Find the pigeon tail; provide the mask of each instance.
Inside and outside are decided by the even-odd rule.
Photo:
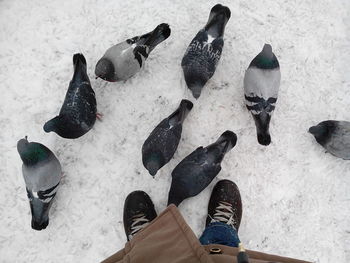
[[[87,74],[87,71],[86,60],[82,53],[78,53],[73,55],[74,74],[73,75],[72,82],[78,82],[85,81],[90,82],[89,78]]]
[[[204,29],[208,32],[209,35],[215,38],[222,37],[224,33],[225,27],[229,19],[230,19],[231,13],[229,8],[220,4],[217,4],[212,8],[209,16],[208,21]]]
[[[182,100],[178,109],[170,116],[169,117],[169,123],[172,124],[176,123],[180,123],[182,124],[185,119],[190,111],[191,111],[193,107],[193,103],[190,101],[185,99],[183,100]]]
[[[73,65],[76,66],[79,64],[77,63],[81,63],[86,66],[87,62],[86,64],[86,60],[83,54],[79,53],[75,53],[77,54],[74,54],[73,59]]]
[[[36,230],[40,230],[44,229],[48,226],[49,222],[49,217],[48,217],[50,206],[51,208],[51,201],[47,202],[43,202],[38,198],[34,197],[33,193],[27,190],[28,198],[30,198],[30,206],[32,215],[32,219],[31,224],[32,228]]]
[[[46,227],[47,227],[49,223],[49,219],[46,219],[48,220],[42,222],[38,222],[33,218],[32,217],[31,225],[32,229],[40,231],[41,230],[46,229]]]
[[[252,114],[254,118],[255,123],[257,132],[258,142],[262,145],[268,146],[271,142],[271,138],[269,132],[269,126],[271,118],[271,115],[267,112],[263,111],[258,114]]]
[[[223,154],[224,154],[230,151],[236,144],[237,140],[237,136],[234,132],[227,130],[222,134],[214,144],[220,146],[221,149]]]
[[[184,99],[181,102],[178,110],[179,110],[180,119],[181,123],[182,123],[187,116],[190,111],[191,111],[193,107],[193,103],[191,101]]]
[[[161,24],[160,24],[151,32],[149,37],[148,38],[145,42],[144,45],[149,46],[150,50],[149,52],[150,52],[159,44],[165,40],[170,36],[171,30],[168,24],[164,23],[163,23]]]
[[[231,12],[229,8],[220,4],[217,4],[211,9],[210,14],[208,19],[208,23],[209,22],[217,15],[221,13],[225,14],[228,20],[230,18],[231,14]]]
[[[259,144],[266,146],[268,146],[271,142],[271,137],[269,133],[259,133],[258,132],[257,137]]]

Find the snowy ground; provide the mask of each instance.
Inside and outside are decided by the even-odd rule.
[[[240,236],[247,248],[324,263],[350,261],[350,163],[327,154],[306,131],[310,126],[326,119],[349,120],[350,76],[350,4],[348,0],[320,1],[305,0],[291,1],[220,1],[230,7],[232,14],[226,28],[224,51],[215,75],[205,88],[185,123],[181,142],[173,160],[152,179],[141,163],[141,146],[154,126],[176,108],[182,98],[194,99],[185,87],[180,65],[182,57],[191,39],[206,22],[210,9],[217,1],[152,1],[72,0],[68,1],[0,0],[0,80],[2,102],[0,106],[0,148],[2,153],[0,161],[0,262],[98,262],[121,248],[125,240],[122,217],[124,199],[132,190],[141,189],[150,194],[159,212],[165,208],[172,170],[178,162],[198,146],[210,144],[227,128],[238,134],[238,144],[225,158],[222,171],[210,186],[198,196],[184,202],[179,208],[198,236],[205,223],[207,202],[213,185],[220,179],[227,178],[236,182],[240,188],[244,207]],[[17,140],[29,135],[29,140],[43,143],[52,149],[61,161],[65,175],[50,213],[50,223],[46,231],[36,232],[30,228],[30,212],[21,171],[21,162],[15,147]],[[254,122],[244,106],[242,83],[244,72],[251,60],[261,49],[264,43],[271,43],[280,62],[282,74],[280,94],[271,126],[272,143],[268,148],[257,144]],[[72,74],[72,54],[80,51],[87,57],[89,74],[97,96],[99,112],[104,114],[103,122],[98,122],[88,134],[77,140],[65,140],[53,133],[45,134],[42,128],[43,124],[58,113]],[[150,30],[163,21],[169,23],[172,29],[171,37],[153,51],[143,71],[124,83],[108,84],[101,80],[94,80],[94,68],[97,61],[111,45]]]

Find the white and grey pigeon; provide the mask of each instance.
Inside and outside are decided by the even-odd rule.
[[[106,51],[104,55],[97,63],[95,70],[96,78],[100,78],[112,82],[128,79],[137,73],[143,66],[151,51],[159,44],[169,37],[171,32],[170,28],[168,24],[162,23],[156,27],[153,31],[143,35],[134,37],[111,47]]]
[[[271,137],[269,131],[269,127],[272,113],[274,111],[280,85],[281,76],[279,63],[277,58],[273,52],[271,45],[265,44],[262,51],[253,59],[245,73],[244,82],[244,90],[247,109],[251,112],[255,122],[257,133],[258,142],[262,145],[268,146],[271,142]]]
[[[199,31],[190,44],[186,51],[181,64],[187,86],[192,92],[193,96],[198,99],[204,86],[213,75],[215,73],[216,67],[220,59],[224,43],[223,37],[226,25],[230,17],[231,13],[229,8],[220,4],[217,4],[211,9],[208,21],[204,28]]]
[[[313,134],[317,142],[321,145],[330,153],[335,156],[346,160],[350,160],[350,122],[344,121],[329,120],[321,122],[317,125],[310,128],[309,131],[312,135]]]
[[[31,225],[33,229],[38,230],[45,229],[49,223],[49,211],[57,191],[58,186],[60,182],[62,173],[60,162],[52,152],[47,147],[42,144],[34,142],[28,142],[27,137],[18,141],[17,149],[23,162],[22,169],[23,176],[25,181],[27,194],[29,199],[32,216],[32,220]]]

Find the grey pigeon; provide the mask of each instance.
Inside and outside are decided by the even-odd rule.
[[[236,145],[237,137],[235,133],[231,131],[225,131],[216,142],[204,148],[202,147],[198,148],[179,163],[172,172],[172,181],[169,193],[168,201],[168,205],[172,204],[179,205],[184,199],[195,196],[205,189],[220,171],[221,169],[221,163],[226,153],[228,152]]]
[[[255,122],[257,133],[258,142],[262,145],[268,146],[271,143],[271,139],[269,131],[269,127],[271,116],[274,111],[280,85],[281,76],[279,63],[276,56],[272,51],[271,45],[265,44],[262,51],[253,59],[245,73],[244,82],[244,90],[247,109],[251,112]]]
[[[317,142],[321,145],[330,153],[335,156],[346,160],[350,160],[350,122],[344,121],[327,120],[322,122],[317,125],[310,128],[309,131],[312,135],[313,134]]]
[[[62,173],[60,163],[54,154],[47,147],[42,144],[34,142],[29,143],[27,137],[18,141],[17,145],[17,149],[23,162],[22,171],[26,186],[27,195],[29,199],[32,217],[31,225],[33,229],[38,230],[45,229],[49,223],[49,211],[57,191],[58,186],[60,182]]]
[[[187,115],[193,106],[192,102],[187,100],[182,100],[178,109],[165,119],[161,121],[151,133],[144,143],[142,147],[142,160],[145,167],[153,177],[157,172],[158,170],[171,160],[178,146],[181,137],[182,129],[182,125]]]
[[[223,38],[225,27],[230,17],[231,13],[228,7],[217,4],[211,9],[208,21],[204,28],[200,30],[191,42],[182,60],[181,64],[187,86],[192,92],[195,99],[199,98],[202,89],[207,82],[213,75],[222,53],[224,42]]]
[[[44,128],[45,132],[49,132],[53,131],[62,137],[72,139],[79,138],[90,130],[94,124],[98,115],[95,94],[91,86],[86,67],[86,60],[82,54],[75,54],[73,57],[74,73],[73,77],[69,85],[64,102],[58,116],[45,123]]]
[[[137,73],[141,69],[152,50],[159,44],[169,37],[171,31],[168,24],[163,23],[157,26],[153,31],[143,35],[134,37],[111,47],[106,51],[104,55],[97,63],[95,70],[96,78],[101,78],[107,81],[113,82],[128,79]]]

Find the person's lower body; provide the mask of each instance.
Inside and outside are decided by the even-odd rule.
[[[202,245],[217,244],[224,245],[232,247],[238,247],[240,242],[238,235],[238,232],[233,228],[225,223],[221,222],[215,222],[211,223],[207,226],[199,239],[199,240]]]
[[[238,247],[240,241],[238,235],[238,231],[242,214],[242,206],[240,194],[236,184],[228,180],[221,180],[215,185],[210,198],[208,206],[208,214],[206,222],[206,227],[202,235],[199,239],[202,245],[215,244],[219,244],[234,247]],[[124,208],[124,219],[123,217],[125,232],[128,240],[131,240],[133,236],[149,224],[157,215],[152,201],[148,195],[142,191],[136,191],[129,194],[125,201]]]
[[[217,244],[234,247],[238,247],[240,242],[238,235],[238,230],[240,225],[242,214],[242,204],[240,194],[237,186],[232,181],[226,180],[221,180],[214,186],[208,206],[208,214],[206,222],[206,227],[199,240],[202,245]]]

